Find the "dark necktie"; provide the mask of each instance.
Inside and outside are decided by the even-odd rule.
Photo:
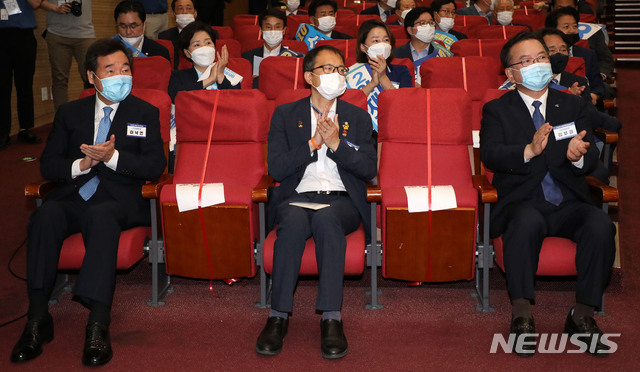
[[[557,206],[561,203],[563,198],[562,193],[559,187],[555,182],[553,178],[549,172],[547,172],[541,184],[545,198],[549,202]],[[534,106],[533,121],[536,130],[540,128],[545,122],[544,118],[540,111],[540,105],[543,103],[539,101],[535,101],[531,104]]]
[[[107,106],[108,107],[104,107],[104,115],[99,124],[99,125],[94,145],[100,144],[106,141],[107,135],[109,131],[111,124],[110,114],[113,109]],[[96,175],[83,185],[79,188],[78,192],[81,197],[86,201],[92,197],[96,191],[100,181],[97,175]]]
[[[383,12],[386,16],[387,17],[388,17],[392,15],[392,10],[386,10]]]

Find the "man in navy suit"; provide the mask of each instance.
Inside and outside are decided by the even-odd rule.
[[[114,18],[118,31],[116,37],[123,41],[128,48],[132,51],[134,57],[142,56],[160,56],[171,62],[169,51],[163,46],[144,35],[146,24],[146,14],[142,4],[134,0],[124,0],[118,4],[114,10]]]
[[[576,263],[577,273],[576,303],[566,318],[564,332],[570,334],[588,334],[588,345],[594,337],[598,342],[588,351],[599,356],[609,348],[600,340],[601,332],[593,318],[594,309],[602,307],[602,295],[609,277],[615,254],[615,227],[607,215],[592,203],[585,175],[595,168],[598,158],[598,151],[594,145],[587,103],[575,95],[567,94],[547,87],[552,75],[547,48],[533,33],[521,32],[507,42],[501,52],[501,61],[508,78],[518,87],[484,106],[480,136],[481,158],[485,165],[494,172],[493,182],[498,192],[498,201],[491,211],[491,237],[502,236],[504,247],[504,262],[508,291],[512,304],[511,332],[520,338],[535,333],[535,325],[531,311],[531,302],[534,298],[534,283],[540,250],[545,236],[555,236],[571,239],[577,243]],[[514,350],[520,356],[531,356],[535,351],[535,341],[532,336],[522,350]]]
[[[339,50],[331,46],[324,45],[311,50],[303,60],[304,79],[311,87],[311,96],[276,108],[271,120],[268,158],[269,172],[280,185],[274,191],[269,203],[270,213],[277,224],[277,237],[274,247],[272,298],[271,311],[268,320],[257,341],[256,352],[265,355],[275,355],[280,352],[288,327],[288,315],[293,311],[293,295],[297,281],[306,240],[311,237],[315,239],[319,276],[319,286],[315,310],[322,312],[321,331],[321,356],[331,359],[340,358],[348,353],[348,345],[343,330],[341,312],[346,245],[345,235],[355,231],[361,223],[368,229],[370,214],[366,201],[366,183],[376,175],[376,157],[371,118],[366,111],[336,98],[346,89],[345,75],[348,71]],[[292,202],[324,204],[330,205],[317,210],[291,205]]]
[[[378,15],[384,23],[386,22],[388,17],[395,13],[396,5],[396,0],[378,0],[377,4],[368,8],[362,10],[359,14],[366,15]]]
[[[314,27],[332,39],[352,39],[353,36],[334,30],[336,22],[336,17],[335,15],[338,9],[337,4],[334,0],[313,0],[308,7],[310,22]]]
[[[112,356],[109,334],[110,313],[115,285],[117,255],[120,232],[131,227],[150,224],[149,202],[142,198],[141,187],[148,180],[155,180],[162,174],[166,163],[160,129],[158,108],[130,94],[132,58],[130,51],[117,39],[101,39],[89,47],[85,61],[88,80],[97,90],[96,95],[64,104],[57,111],[51,132],[41,158],[41,171],[44,178],[61,184],[32,215],[28,229],[27,280],[29,301],[28,322],[11,355],[12,362],[24,362],[40,355],[43,345],[53,340],[53,320],[48,311],[48,301],[55,283],[59,256],[64,238],[81,231],[86,251],[81,268],[73,289],[74,295],[90,309],[82,360],[84,365],[95,366],[107,363]]]

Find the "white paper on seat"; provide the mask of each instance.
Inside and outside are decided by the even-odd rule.
[[[472,130],[473,146],[475,148],[480,148],[480,131],[478,130]]]
[[[430,187],[432,191],[431,210],[433,211],[457,208],[457,203],[454,188],[450,185],[439,185]],[[428,186],[404,186],[408,202],[408,210],[410,213],[425,212],[429,210],[428,201]]]
[[[330,204],[315,203],[309,202],[290,202],[290,205],[314,210],[319,210],[330,206]]]
[[[259,74],[259,67],[261,63],[264,58],[263,57],[255,56],[254,54],[253,65],[253,73],[252,71],[253,76],[258,76]]]
[[[179,212],[189,211],[198,208],[198,197],[200,184],[176,184],[176,195]],[[224,189],[223,183],[212,183],[203,185],[200,207],[206,207],[223,203],[225,202]]]

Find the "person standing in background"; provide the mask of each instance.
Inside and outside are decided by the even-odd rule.
[[[11,103],[12,81],[15,81],[17,100],[18,117],[21,130],[18,136],[18,141],[33,144],[41,143],[41,139],[30,131],[34,124],[33,78],[35,70],[37,43],[32,30],[37,27],[34,10],[40,6],[41,0],[17,0],[9,9],[5,2],[0,3],[0,53],[0,113],[0,151],[5,149],[10,145],[11,115]]]
[[[72,59],[75,58],[80,76],[85,88],[90,87],[84,69],[84,62],[88,47],[95,41],[95,33],[92,21],[92,0],[74,1],[41,0],[41,8],[47,11],[47,27],[43,35],[47,43],[51,68],[52,90],[55,110],[68,101],[68,85]]]
[[[168,17],[167,13],[168,7],[168,0],[138,0],[143,6],[146,13],[146,23],[145,35],[151,39],[157,39],[159,33],[167,29],[168,27]]]

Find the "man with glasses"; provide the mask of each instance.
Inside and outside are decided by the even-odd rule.
[[[481,158],[486,167],[494,172],[493,183],[499,194],[498,202],[491,210],[491,238],[502,236],[507,287],[512,306],[512,314],[510,332],[518,339],[524,336],[526,343],[516,342],[515,353],[521,356],[532,356],[536,349],[535,325],[530,304],[534,299],[534,284],[541,247],[545,237],[563,237],[577,242],[575,263],[577,271],[576,302],[566,319],[563,333],[584,335],[577,338],[589,344],[587,352],[601,356],[609,350],[599,337],[602,333],[593,318],[594,309],[602,307],[602,295],[610,275],[615,253],[615,227],[606,213],[592,203],[585,177],[597,165],[598,153],[592,133],[587,102],[579,97],[548,88],[552,72],[546,47],[533,33],[521,32],[506,43],[501,51],[500,58],[508,78],[517,85],[515,89],[484,105],[480,137]]]
[[[124,0],[117,5],[114,11],[114,17],[118,33],[115,37],[121,40],[132,53],[134,57],[156,56],[160,56],[165,58],[171,62],[169,51],[163,46],[144,35],[146,24],[146,14],[142,4],[134,0]]]
[[[449,34],[456,38],[457,40],[466,39],[467,35],[459,31],[453,30],[457,7],[455,1],[451,0],[434,0],[430,6],[433,12],[437,32],[440,32]]]
[[[323,45],[311,50],[303,60],[304,79],[311,87],[311,96],[276,108],[272,116],[268,140],[269,144],[268,163],[270,175],[281,184],[276,187],[269,202],[270,228],[277,222],[277,236],[274,246],[271,311],[266,324],[259,336],[255,348],[257,353],[271,356],[280,353],[288,327],[288,318],[293,309],[293,298],[306,240],[313,237],[316,247],[315,252],[319,275],[319,285],[315,308],[322,313],[321,328],[321,356],[330,359],[340,358],[348,354],[348,344],[344,334],[341,313],[346,246],[346,235],[356,230],[361,223],[369,232],[370,214],[366,201],[366,182],[376,176],[376,158],[371,119],[367,111],[338,99],[345,92],[347,68],[339,50],[331,46]]]

